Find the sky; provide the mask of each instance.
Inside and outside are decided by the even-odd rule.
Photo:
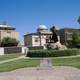
[[[20,40],[23,40],[24,35],[28,32],[36,32],[36,30],[38,27],[38,26],[42,24],[42,25],[46,25],[49,28],[53,26],[53,25],[59,28],[79,28],[80,25],[77,22],[78,16],[80,16],[80,0],[0,0],[0,22],[6,21],[9,24],[15,27],[16,28],[16,32],[17,30],[20,34]]]

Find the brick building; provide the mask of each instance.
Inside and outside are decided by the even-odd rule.
[[[71,44],[72,36],[74,32],[79,32],[80,34],[80,29],[67,28],[63,28],[65,29],[60,29],[59,31],[60,41],[61,43],[67,45],[67,46]]]
[[[16,32],[16,28],[15,28],[12,26],[10,26],[6,24],[0,24],[0,40],[1,40],[5,37],[16,38],[14,39],[19,40],[19,32]]]

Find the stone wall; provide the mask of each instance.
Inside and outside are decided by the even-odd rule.
[[[21,53],[21,47],[4,47],[4,53],[6,54],[17,53]]]
[[[12,53],[16,54],[14,53],[19,53],[26,54],[28,50],[28,48],[26,47],[0,47],[0,55],[8,54],[12,54]]]

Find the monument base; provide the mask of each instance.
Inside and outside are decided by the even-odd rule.
[[[68,49],[67,48],[64,44],[63,46],[59,41],[55,43],[48,43],[47,47],[51,49],[64,50]]]

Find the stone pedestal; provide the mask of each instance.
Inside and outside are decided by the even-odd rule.
[[[60,42],[55,42],[57,43],[48,43],[48,45],[47,46],[51,49],[64,50],[68,48],[66,46],[61,44]]]

